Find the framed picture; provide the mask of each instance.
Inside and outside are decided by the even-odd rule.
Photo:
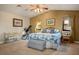
[[[23,20],[21,19],[13,18],[13,27],[22,27],[23,25]]]
[[[52,19],[48,19],[47,21],[47,25],[55,25],[55,19],[54,18]]]

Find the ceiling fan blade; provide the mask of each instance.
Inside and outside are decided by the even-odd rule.
[[[25,11],[28,11],[30,9],[25,9]]]
[[[48,8],[44,8],[42,9],[48,10]]]
[[[28,9],[36,9],[38,7],[34,6],[30,6],[29,4]]]
[[[21,5],[17,5],[16,7],[23,7]]]

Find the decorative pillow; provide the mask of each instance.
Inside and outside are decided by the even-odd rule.
[[[51,29],[50,33],[54,33],[54,29]]]
[[[42,33],[47,33],[46,29],[44,29],[43,28]]]
[[[45,33],[58,33],[59,31],[60,30],[56,29],[52,28],[54,29],[44,29],[40,32]]]
[[[49,29],[46,30],[48,34],[49,33],[52,31]]]
[[[50,33],[58,33],[60,31],[57,29],[51,29]]]
[[[54,33],[58,33],[60,31],[58,29],[54,29]]]

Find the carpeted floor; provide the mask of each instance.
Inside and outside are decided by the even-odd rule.
[[[25,40],[22,40],[18,41],[9,43],[3,44],[0,45],[0,55],[79,55],[79,44],[74,43],[70,44],[65,44],[61,45],[60,49],[58,50],[50,49],[46,49],[43,51],[41,51],[30,48],[27,47],[27,42]]]

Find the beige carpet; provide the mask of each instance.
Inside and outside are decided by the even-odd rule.
[[[58,50],[50,49],[46,49],[43,51],[41,51],[33,49],[27,47],[27,42],[25,40],[22,40],[18,41],[9,43],[3,44],[0,45],[0,55],[68,55],[66,54],[71,55],[79,55],[79,44],[74,44],[76,43],[70,44],[65,44],[61,45],[60,49]]]

